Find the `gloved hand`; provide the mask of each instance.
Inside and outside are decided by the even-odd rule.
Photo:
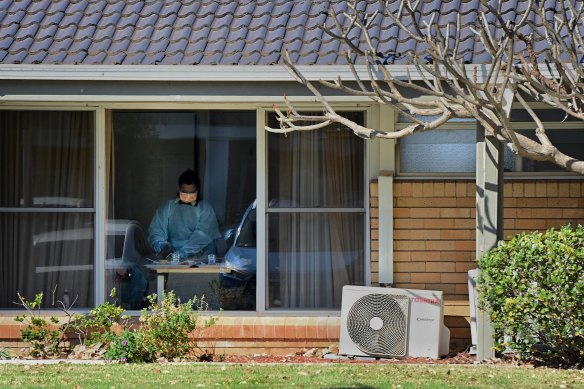
[[[171,247],[169,243],[165,243],[160,249],[158,252],[162,258],[166,258],[171,252]]]

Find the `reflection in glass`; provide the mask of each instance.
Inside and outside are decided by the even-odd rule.
[[[17,291],[30,300],[38,293],[43,292],[45,297],[43,307],[51,308],[53,298],[61,300],[66,293],[73,308],[85,308],[93,306],[94,278],[94,239],[93,214],[89,213],[0,213],[0,308],[16,309]]]
[[[354,135],[352,131],[332,125],[317,131],[294,132],[285,136],[273,133],[268,134],[268,197],[271,202],[270,207],[329,207],[364,207],[364,140]],[[345,112],[345,116],[359,123],[363,122],[363,113]],[[270,126],[277,126],[274,117],[270,115]]]
[[[364,213],[278,213],[270,214],[268,223],[269,247],[268,258],[269,308],[324,309],[340,308],[342,288],[345,285],[363,285],[364,275]]]
[[[93,306],[94,278],[94,221],[93,212],[59,212],[57,208],[93,208],[94,178],[94,153],[95,137],[93,112],[35,111],[0,111],[0,207],[8,208],[0,212],[0,308],[14,309],[17,291],[28,299],[33,299],[37,293],[44,292],[44,307],[51,307],[53,299],[61,300],[66,293],[74,309]]]
[[[110,187],[110,197],[108,203],[109,224],[131,226],[131,231],[124,230],[123,237],[117,236],[114,240],[127,240],[130,235],[135,246],[119,243],[115,250],[115,258],[124,258],[122,268],[108,274],[108,287],[118,285],[124,292],[120,301],[121,305],[130,309],[143,308],[145,295],[156,292],[158,280],[151,264],[161,258],[152,258],[150,247],[140,248],[143,230],[147,230],[156,209],[165,202],[177,196],[179,175],[188,168],[193,169],[201,179],[198,197],[211,204],[216,215],[222,233],[236,228],[244,217],[244,213],[256,196],[256,119],[254,111],[202,111],[117,111],[113,113],[112,131],[109,135]],[[195,295],[199,297],[204,294],[212,310],[221,308],[230,291],[225,289],[221,283],[219,274],[190,273],[186,274],[171,273],[165,277],[164,286],[166,290],[174,290],[183,302]],[[217,239],[215,243],[217,254],[217,263],[222,263],[232,241]],[[249,304],[230,304],[229,309],[250,309]],[[126,254],[126,249],[133,251],[135,257],[132,261],[132,266],[127,265],[132,255]],[[255,308],[255,291],[252,309]],[[120,244],[124,249],[120,253]]]

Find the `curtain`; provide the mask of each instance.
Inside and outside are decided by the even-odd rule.
[[[89,208],[93,206],[94,180],[94,132],[92,112],[28,111],[0,111],[0,207],[7,209],[0,213],[0,308],[15,308],[16,295],[18,291],[30,300],[39,292],[45,293],[45,307],[50,306],[54,291],[56,298],[61,299],[66,290],[76,307],[87,307],[93,304],[93,286],[94,242],[93,213],[53,211],[48,213],[46,208]]]
[[[340,308],[342,285],[363,283],[364,235],[363,213],[344,212],[342,208],[358,208],[363,207],[364,142],[349,132],[329,127],[319,131],[291,133],[285,137],[274,135],[270,152],[275,152],[276,157],[272,156],[269,161],[279,168],[275,184],[272,180],[271,186],[276,188],[277,198],[271,198],[271,207],[293,207],[306,208],[303,212],[284,212],[272,213],[269,219],[269,229],[275,241],[270,243],[269,272],[279,272],[279,280],[270,283],[271,305],[287,308]],[[341,208],[332,212],[311,212],[309,208]]]

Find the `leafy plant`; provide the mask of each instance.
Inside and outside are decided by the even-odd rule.
[[[11,355],[10,351],[5,348],[0,348],[0,359],[11,359],[12,357],[12,353]]]
[[[480,274],[478,281],[482,304],[489,312],[497,338],[497,349],[509,348],[515,350],[520,358],[546,365],[583,367],[584,362],[584,228],[579,225],[575,227],[567,225],[558,230],[551,229],[543,233],[536,232],[519,234],[506,243],[502,242],[479,260]]]
[[[149,355],[145,354],[145,349],[142,343],[142,333],[140,332],[124,329],[120,335],[111,342],[105,355],[107,359],[113,362],[125,363],[138,362],[142,362],[151,360]]]
[[[70,329],[77,334],[81,343],[89,345],[97,343],[107,344],[117,338],[116,327],[125,328],[130,317],[124,314],[124,309],[109,302],[106,302],[99,305],[90,311],[88,315],[75,315],[72,323]],[[110,297],[116,298],[116,290],[115,288],[110,291]]]
[[[182,304],[178,301],[173,291],[165,293],[161,304],[157,304],[157,298],[155,294],[148,296],[150,310],[142,309],[140,320],[142,324],[137,330],[142,346],[145,350],[143,354],[145,360],[153,360],[160,357],[171,359],[186,356],[197,343],[190,335],[193,331],[209,327],[216,322],[216,318],[211,317],[203,321],[199,315],[208,309],[204,296],[200,299],[194,298]]]
[[[57,355],[64,337],[59,323],[59,319],[53,316],[46,318],[41,315],[41,308],[44,295],[42,292],[36,295],[34,300],[29,301],[19,293],[17,293],[20,302],[19,304],[27,310],[28,314],[18,315],[15,320],[26,325],[26,327],[20,330],[22,340],[31,344],[31,355],[37,357],[41,357]]]

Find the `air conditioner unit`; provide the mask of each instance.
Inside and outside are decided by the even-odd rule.
[[[343,286],[339,354],[352,356],[397,357],[427,357],[436,359],[449,353],[450,332],[443,322],[443,300],[441,291],[416,290],[406,289],[353,286]]]

